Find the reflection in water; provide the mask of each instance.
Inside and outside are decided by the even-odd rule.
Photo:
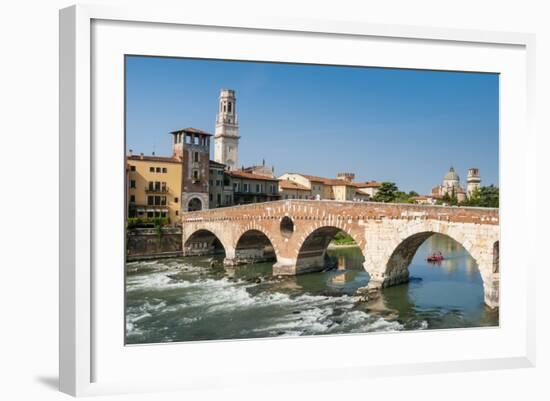
[[[498,311],[487,310],[483,304],[483,289],[480,275],[475,262],[459,244],[445,236],[433,235],[420,247],[410,266],[411,281],[407,284],[385,289],[380,298],[368,303],[356,302],[353,295],[357,289],[366,285],[369,278],[362,265],[364,260],[359,248],[342,248],[330,250],[329,254],[337,268],[329,271],[282,278],[273,277],[270,263],[253,264],[226,271],[218,264],[211,268],[211,257],[178,258],[129,263],[127,281],[127,343],[137,343],[308,335],[483,326],[498,326]],[[439,265],[426,262],[427,254],[440,250],[446,258]]]

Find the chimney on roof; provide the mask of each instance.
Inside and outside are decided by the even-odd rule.
[[[129,156],[132,156],[133,154],[133,150],[131,149],[129,149]]]
[[[155,156],[155,151],[153,151],[152,154],[152,156]]]
[[[262,166],[265,166],[265,158],[263,158],[262,162]]]
[[[140,153],[140,159],[143,160],[144,156],[144,154],[142,153]]]

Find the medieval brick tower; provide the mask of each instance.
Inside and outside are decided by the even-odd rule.
[[[187,128],[171,132],[173,139],[172,147],[173,151],[173,158],[181,161],[182,165],[181,192],[181,208],[182,212],[195,211],[209,208],[209,184],[210,134],[204,131],[194,128]]]
[[[467,183],[467,195],[469,199],[475,190],[480,188],[480,183],[481,181],[478,168],[469,168],[468,170]]]
[[[224,164],[231,170],[238,170],[238,145],[240,136],[238,134],[238,124],[236,110],[236,99],[234,90],[226,89],[222,89],[220,93],[219,102],[219,108],[216,121],[214,158],[216,162]]]

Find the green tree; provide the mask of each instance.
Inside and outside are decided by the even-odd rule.
[[[382,182],[377,193],[374,195],[373,200],[377,202],[394,202],[397,197],[398,188],[395,183],[391,182]]]
[[[469,206],[488,207],[499,208],[499,188],[492,185],[489,186],[485,186],[474,190],[468,199],[460,205]]]
[[[479,196],[479,206],[485,207],[489,207],[498,208],[499,206],[499,188],[493,185],[488,186],[480,187]]]

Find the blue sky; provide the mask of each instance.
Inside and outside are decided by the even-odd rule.
[[[228,88],[236,91],[240,130],[239,165],[260,164],[264,158],[267,164],[274,165],[277,176],[288,171],[331,177],[342,171],[355,172],[357,180],[393,181],[403,190],[427,193],[440,181],[450,165],[454,166],[464,186],[468,167],[479,167],[483,185],[498,184],[498,75],[486,74],[352,67],[262,63],[130,56],[126,59],[127,147],[137,153],[171,155],[170,131],[186,127],[193,127],[214,133],[220,88]]]

